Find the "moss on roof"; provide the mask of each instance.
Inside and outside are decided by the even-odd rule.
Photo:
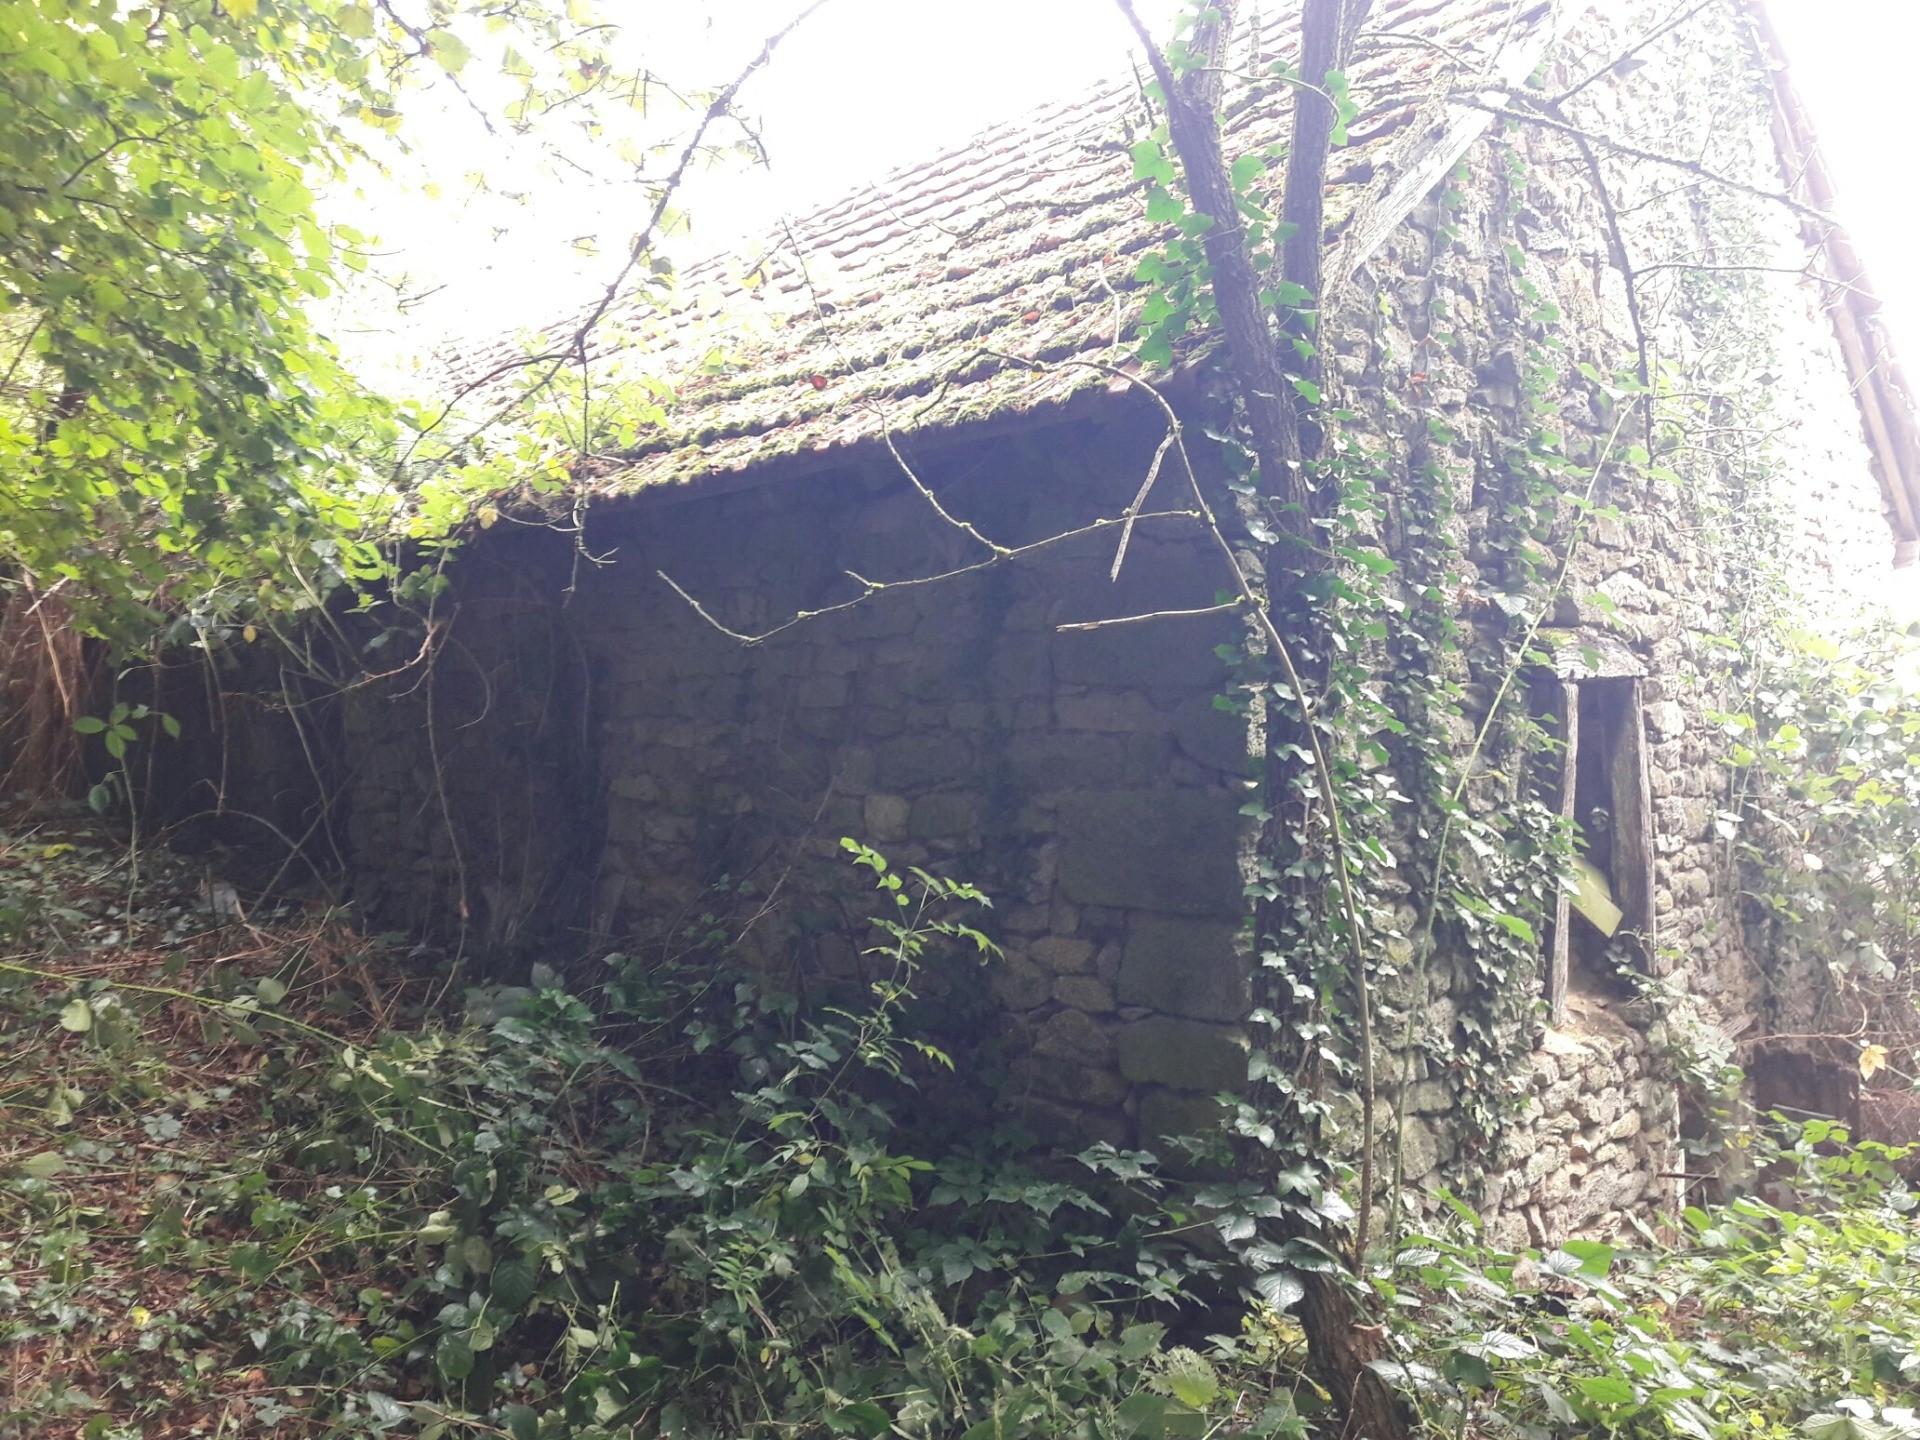
[[[682,277],[682,293],[698,296],[632,351],[674,386],[666,417],[623,455],[598,457],[581,478],[602,495],[739,474],[777,460],[821,454],[869,441],[1047,409],[1086,392],[1117,387],[1111,367],[1135,368],[1130,342],[1143,291],[1135,275],[1140,256],[1167,233],[1148,221],[1129,146],[1153,127],[1143,98],[1132,81],[1034,112],[775,231],[759,249],[705,261]],[[1545,0],[1379,0],[1349,80],[1363,112],[1331,167],[1326,205],[1331,277],[1350,273],[1486,125],[1486,115],[1446,103],[1461,85],[1513,83],[1540,62],[1555,26],[1555,6]],[[1291,92],[1274,84],[1242,91],[1228,120],[1230,154],[1248,153],[1285,139]],[[719,370],[711,368],[714,312],[739,321]],[[1282,3],[1266,34],[1292,36],[1296,6]],[[1254,39],[1258,60],[1285,58],[1288,49]],[[619,349],[618,323],[601,336],[603,354]],[[497,349],[465,367],[480,371],[506,353]]]

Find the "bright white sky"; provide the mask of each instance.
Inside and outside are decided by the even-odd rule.
[[[1046,101],[1065,98],[1131,65],[1132,36],[1110,0],[834,0],[788,41],[742,99],[763,117],[771,169],[733,165],[701,175],[684,195],[696,228],[678,243],[683,259],[725,248],[765,230],[783,213],[803,212]],[[446,284],[409,314],[403,346],[413,350],[426,335],[454,343],[551,321],[596,292],[617,265],[619,242],[639,224],[639,194],[580,182],[528,181],[531,204],[465,197],[458,177],[438,175],[446,194],[436,203],[385,186],[372,200],[377,227],[418,274]],[[1920,191],[1913,174],[1920,133],[1911,69],[1920,50],[1920,0],[1768,0],[1839,186],[1841,207],[1915,369],[1920,369]],[[796,7],[796,0],[719,0],[657,6],[646,43],[662,71],[707,82],[726,78]],[[1179,0],[1139,0],[1155,33],[1165,34]],[[390,356],[393,338],[342,335],[352,351]],[[598,255],[580,254],[569,242],[596,231],[608,248]],[[487,144],[469,121],[448,119],[427,128],[467,129],[466,144]]]

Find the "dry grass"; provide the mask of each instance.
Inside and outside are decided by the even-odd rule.
[[[41,592],[24,580],[7,590],[0,606],[0,794],[53,798],[67,793],[80,771],[80,752],[73,722],[87,712],[89,687],[81,640],[64,603],[54,594]]]
[[[120,847],[88,823],[0,816],[0,1437],[107,1440],[307,1433],[300,1416],[312,1397],[271,1383],[248,1331],[260,1319],[236,1308],[231,1249],[246,1234],[247,1190],[262,1177],[301,1193],[354,1177],[299,1174],[280,1164],[273,1092],[316,1076],[330,1046],[377,1033],[419,997],[366,963],[363,939],[329,912],[303,910],[223,920],[206,904],[207,878],[160,854],[142,857],[137,882]],[[303,1301],[342,1324],[357,1324],[366,1275],[343,1273],[319,1238],[307,1252],[293,1251]],[[245,1010],[266,998],[286,1022]]]

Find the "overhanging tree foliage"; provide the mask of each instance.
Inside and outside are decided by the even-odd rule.
[[[563,121],[612,153],[656,96],[695,107],[705,121],[666,180],[639,180],[656,216],[632,250],[644,254],[686,160],[734,97],[665,88],[648,69],[628,62],[620,29],[587,5],[554,1],[308,4],[298,0],[201,0],[132,10],[92,0],[0,0],[0,568],[37,596],[56,591],[85,629],[127,646],[149,642],[159,621],[187,616],[202,632],[240,611],[310,609],[337,585],[378,575],[385,530],[402,498],[395,440],[421,424],[370,391],[348,369],[314,318],[317,306],[365,267],[354,232],[324,223],[313,190],[399,141],[405,94],[430,83],[451,88],[498,145],[528,135],[545,144]]]
[[[208,614],[274,589],[303,604],[306,589],[372,571],[376,557],[355,541],[369,489],[356,474],[356,447],[387,424],[380,406],[350,378],[307,312],[335,283],[335,245],[315,217],[308,172],[337,166],[342,145],[288,81],[338,71],[345,56],[257,11],[243,18],[210,5],[143,13],[41,0],[11,0],[0,14],[0,292],[8,351],[0,404],[0,550],[16,578],[44,591],[57,587],[89,627],[131,642],[160,605]]]

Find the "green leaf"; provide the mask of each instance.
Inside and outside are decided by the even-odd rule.
[[[1290,1270],[1270,1270],[1258,1276],[1254,1283],[1255,1290],[1268,1305],[1279,1311],[1289,1310],[1305,1296],[1304,1282],[1298,1274]]]
[[[59,1013],[59,1024],[63,1029],[76,1033],[85,1033],[93,1027],[94,1015],[89,1003],[83,999],[74,999],[65,1005]]]
[[[41,1152],[29,1157],[20,1163],[19,1169],[21,1173],[42,1181],[50,1180],[67,1169],[67,1162],[64,1156],[56,1152]]]
[[[264,1005],[277,1005],[284,1000],[288,992],[286,984],[274,977],[268,976],[257,980],[255,987],[255,994]]]
[[[1564,1242],[1559,1248],[1563,1253],[1575,1257],[1581,1262],[1577,1273],[1592,1278],[1604,1278],[1609,1271],[1615,1252],[1612,1246],[1596,1241],[1575,1239]]]
[[[1551,1385],[1544,1381],[1540,1381],[1537,1386],[1550,1417],[1558,1423],[1569,1427],[1579,1425],[1581,1417],[1563,1395]]]
[[[1455,1382],[1474,1389],[1492,1389],[1496,1383],[1491,1367],[1483,1357],[1464,1351],[1456,1351],[1448,1356],[1442,1367],[1444,1375]]]
[[[492,1249],[486,1240],[478,1235],[470,1235],[460,1245],[460,1257],[476,1275],[485,1275],[493,1268],[494,1260]]]
[[[527,1404],[515,1403],[505,1407],[501,1415],[506,1429],[513,1440],[537,1440],[539,1432],[539,1415]]]
[[[1211,1373],[1194,1370],[1169,1369],[1165,1376],[1166,1383],[1179,1401],[1195,1410],[1205,1410],[1220,1394],[1220,1386],[1216,1377]]]
[[[1159,1440],[1166,1432],[1166,1417],[1169,1401],[1167,1397],[1147,1391],[1140,1391],[1120,1403],[1115,1410],[1117,1434],[1124,1440]]]
[[[77,732],[83,734],[97,734],[103,732],[107,729],[107,724],[103,719],[93,716],[83,716],[73,721],[73,729]]]
[[[887,1434],[891,1427],[891,1420],[888,1414],[878,1403],[869,1399],[826,1413],[823,1418],[828,1428],[836,1434],[856,1436],[860,1440],[876,1440],[880,1436]]]
[[[1531,925],[1521,917],[1496,911],[1491,916],[1495,923],[1512,935],[1530,945],[1537,943],[1535,933]]]
[[[469,47],[456,35],[444,29],[435,31],[429,39],[428,48],[433,59],[450,74],[458,74],[466,65],[472,56]]]
[[[501,1261],[494,1267],[489,1288],[489,1296],[493,1303],[508,1312],[516,1314],[524,1311],[536,1293],[537,1279],[534,1265],[525,1257],[516,1255]]]
[[[441,1337],[435,1351],[435,1364],[447,1381],[456,1382],[463,1380],[473,1371],[475,1362],[474,1352],[465,1333],[451,1333]]]
[[[1625,1380],[1614,1376],[1579,1376],[1575,1381],[1575,1387],[1589,1400],[1598,1405],[1613,1407],[1627,1406],[1636,1403],[1636,1394],[1632,1385]]]

